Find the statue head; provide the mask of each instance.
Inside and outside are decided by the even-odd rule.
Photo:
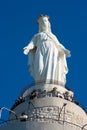
[[[49,16],[45,15],[41,15],[37,20],[37,22],[39,25],[39,32],[48,31],[46,32],[51,32],[51,26],[49,20]]]

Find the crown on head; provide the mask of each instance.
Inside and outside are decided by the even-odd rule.
[[[47,17],[48,19],[51,18],[47,15],[45,15],[41,14],[39,18],[37,19],[37,23],[39,23],[41,18]]]

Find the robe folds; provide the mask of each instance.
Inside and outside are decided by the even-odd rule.
[[[66,74],[68,73],[68,69],[66,59],[67,56],[69,56],[69,51],[61,44],[60,43],[56,37],[55,35],[50,32],[49,33],[47,32],[41,32],[37,34],[36,34],[30,42],[24,49],[24,53],[27,54],[28,54],[28,62],[30,74],[33,76],[36,82],[38,81],[42,82],[40,81],[49,81],[65,84],[66,82]]]

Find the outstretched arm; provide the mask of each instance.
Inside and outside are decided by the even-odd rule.
[[[30,50],[34,49],[35,45],[34,47],[34,44],[32,40],[28,45],[23,48],[25,56],[26,55],[28,54]]]
[[[60,49],[60,53],[61,55],[64,54],[68,57],[70,57],[71,56],[70,51],[63,46],[58,40],[56,36],[52,33],[51,34],[51,35],[47,33],[46,33],[48,36],[49,37],[53,40],[55,45],[58,49],[59,51]]]
[[[33,49],[35,49],[36,45],[35,47],[36,41],[36,36],[34,36],[34,37],[28,45],[23,48],[25,56],[26,55],[28,55],[29,51]]]
[[[59,46],[61,50],[65,53],[67,57],[70,57],[71,55],[69,50],[67,49],[57,40]]]

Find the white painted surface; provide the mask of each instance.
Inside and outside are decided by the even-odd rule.
[[[67,56],[70,56],[70,52],[61,44],[60,43],[54,34],[51,32],[50,23],[47,16],[43,16],[38,19],[39,26],[39,30],[40,32],[38,34],[34,35],[33,39],[30,42],[25,48],[24,46],[24,54],[28,54],[29,59],[28,60],[28,64],[30,69],[30,73],[34,78],[37,81],[51,80],[53,81],[62,82],[65,86],[66,80],[66,74],[68,73],[68,69],[66,59]]]
[[[47,97],[43,98],[37,99],[30,101],[32,102],[35,108],[35,110],[32,105],[32,104],[29,104],[29,101],[27,101],[17,106],[14,110],[16,113],[18,117],[18,120],[12,120],[15,119],[17,118],[13,115],[15,114],[11,114],[9,119],[12,121],[9,121],[6,127],[0,127],[0,130],[33,130],[50,130],[51,127],[51,130],[81,130],[82,126],[87,123],[87,116],[84,110],[79,106],[72,102],[68,101],[67,100],[56,97]],[[24,122],[21,122],[19,118],[22,112],[26,112],[28,115],[31,111],[32,112],[31,116],[32,118],[32,114],[34,118],[28,120]],[[39,115],[39,119],[35,118],[35,111],[37,107],[37,115]],[[64,108],[62,105],[66,103],[66,105]],[[61,110],[60,119],[59,116],[59,114]],[[44,119],[42,115],[44,115],[45,118]],[[58,107],[58,112],[57,110]],[[63,109],[61,108],[63,107]],[[58,117],[59,119],[58,121]]]

